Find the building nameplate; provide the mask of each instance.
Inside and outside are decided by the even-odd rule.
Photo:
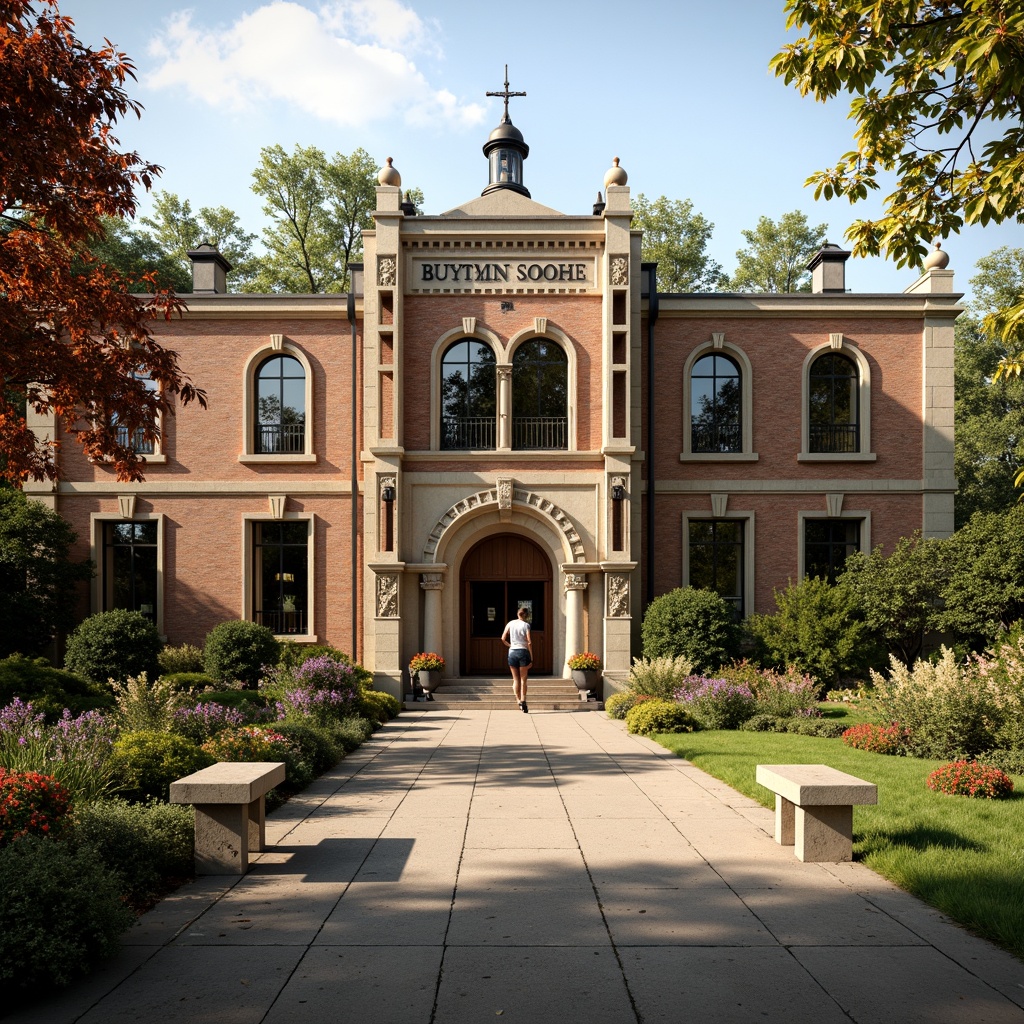
[[[504,257],[445,258],[432,255],[412,257],[409,289],[413,291],[510,292],[527,290],[588,291],[596,287],[596,258],[591,256],[566,256],[554,259],[541,257],[512,258]]]

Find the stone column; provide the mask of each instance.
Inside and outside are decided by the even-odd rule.
[[[425,594],[423,631],[424,637],[424,651],[442,653],[441,595],[444,587],[444,578],[442,573],[422,573],[420,585]]]
[[[501,365],[496,368],[498,383],[498,409],[499,415],[497,448],[503,450],[510,450],[512,441],[512,429],[511,416],[512,412],[511,389],[512,367],[508,365]]]
[[[584,649],[583,620],[583,594],[588,585],[585,575],[581,574],[566,572],[564,582],[566,598],[566,621],[564,662],[563,667],[563,677],[569,677],[568,659]]]

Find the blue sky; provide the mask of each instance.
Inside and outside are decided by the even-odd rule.
[[[511,102],[511,116],[532,148],[523,174],[535,200],[567,213],[588,212],[614,155],[619,156],[634,193],[688,200],[716,225],[709,251],[731,273],[744,228],[754,228],[758,217],[802,209],[813,223],[827,223],[829,240],[839,242],[852,219],[877,215],[881,203],[816,202],[803,180],[853,147],[845,101],[819,105],[773,78],[766,65],[787,38],[781,0],[672,0],[625,3],[524,0],[503,4],[464,0],[217,0],[192,7],[173,0],[61,0],[60,9],[76,21],[80,39],[97,46],[106,36],[134,60],[139,78],[130,91],[146,108],[140,121],[124,121],[118,131],[122,145],[165,167],[159,186],[201,205],[227,205],[238,212],[248,230],[258,232],[265,222],[260,200],[249,189],[262,146],[317,145],[330,154],[364,148],[381,163],[391,155],[406,185],[424,189],[426,213],[439,213],[479,195],[488,180],[481,146],[501,116],[501,101],[485,97],[486,90],[500,90],[506,61],[512,88],[529,94]],[[944,243],[960,289],[966,289],[977,259],[1001,245],[1024,245],[1024,230],[1017,225],[969,229]],[[855,291],[901,291],[916,275],[877,258],[850,262],[846,282]]]

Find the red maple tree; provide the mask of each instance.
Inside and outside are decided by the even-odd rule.
[[[75,38],[73,21],[59,13],[55,0],[0,0],[0,158],[0,476],[15,484],[57,476],[56,443],[36,436],[26,423],[26,409],[54,415],[90,458],[112,462],[120,481],[141,480],[145,463],[132,448],[134,438],[156,439],[160,414],[171,414],[173,396],[205,405],[205,395],[178,369],[177,354],[156,344],[149,327],[156,317],[169,318],[185,307],[172,293],[160,290],[151,274],[141,276],[153,294],[147,301],[129,293],[130,279],[92,257],[87,243],[102,233],[101,216],[131,217],[136,209],[135,188],[148,188],[161,169],[132,152],[122,153],[111,128],[127,114],[139,115],[142,107],[126,95],[125,81],[135,77],[133,63],[106,40],[103,48],[91,49]]]

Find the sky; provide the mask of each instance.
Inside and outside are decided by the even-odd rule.
[[[600,0],[516,0],[512,4],[465,0],[215,0],[191,7],[177,0],[60,0],[60,11],[75,20],[80,40],[95,46],[108,39],[133,60],[138,75],[128,92],[145,107],[141,118],[122,121],[116,131],[122,146],[165,168],[158,187],[200,206],[228,206],[239,214],[245,229],[258,233],[268,221],[250,185],[263,146],[316,145],[329,154],[363,148],[381,164],[391,155],[405,186],[424,190],[424,213],[438,214],[478,196],[488,181],[482,145],[501,117],[502,101],[484,94],[502,89],[506,62],[511,88],[528,94],[510,101],[510,116],[531,147],[523,178],[535,201],[569,214],[589,213],[614,155],[619,156],[633,193],[687,200],[715,225],[708,251],[730,274],[746,228],[799,208],[838,245],[852,220],[879,215],[882,202],[815,201],[804,181],[854,147],[846,99],[819,104],[772,76],[767,64],[787,40],[782,0],[634,0],[629,4]],[[958,290],[966,290],[977,260],[999,246],[1024,246],[1024,226],[972,227],[944,242]],[[857,292],[901,292],[917,275],[879,258],[849,261],[846,286]]]

